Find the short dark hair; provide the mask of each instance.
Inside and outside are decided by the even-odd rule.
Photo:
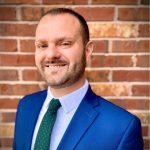
[[[78,13],[71,9],[67,8],[54,8],[52,9],[51,9],[44,14],[43,16],[50,14],[51,15],[63,14],[67,13],[72,15],[77,18],[81,26],[81,30],[82,34],[81,32],[82,36],[83,42],[85,45],[89,40],[89,29],[86,21],[83,16],[82,16]]]

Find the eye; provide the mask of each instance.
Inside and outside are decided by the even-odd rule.
[[[44,49],[48,47],[48,45],[46,44],[39,44],[38,43],[37,48],[42,49]]]
[[[72,42],[70,41],[63,41],[59,43],[59,46],[63,48],[69,48],[72,44]]]
[[[62,45],[71,45],[71,42],[62,42]]]

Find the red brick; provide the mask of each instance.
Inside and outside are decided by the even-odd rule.
[[[0,138],[1,147],[12,147],[13,143],[13,138]]]
[[[2,138],[3,137],[4,138],[9,137],[13,137],[14,133],[14,125],[12,124],[0,124],[0,137]]]
[[[89,24],[90,34],[91,38],[105,38],[103,37],[112,38],[116,38],[116,37],[120,38],[125,37],[123,38],[137,37],[138,33],[138,30],[137,25],[129,23],[119,24],[108,23],[102,24],[98,22],[94,22]]]
[[[74,4],[78,4],[79,5],[84,4],[88,4],[88,0],[74,0]]]
[[[92,88],[95,93],[100,96],[127,96],[129,95],[128,91],[128,87],[122,84],[94,84],[96,85],[92,85]]]
[[[130,52],[136,52],[137,50],[137,42],[135,41],[113,41],[112,44],[112,52],[124,52],[122,53],[127,52],[127,53]]]
[[[148,136],[148,126],[143,126],[142,129],[142,135],[144,136]]]
[[[43,4],[73,4],[73,0],[43,0]]]
[[[149,71],[145,71],[139,70],[140,71],[135,71],[129,70],[131,71],[113,71],[113,78],[112,76],[114,82],[115,81],[150,81],[150,73]]]
[[[110,99],[111,102],[125,109],[136,110],[145,110],[149,109],[149,100],[147,99],[120,99],[122,100],[118,99]]]
[[[101,7],[90,7],[92,8],[88,7],[84,8],[86,7],[78,7],[74,10],[76,11],[82,15],[82,17],[83,15],[85,19],[89,21],[96,21],[94,20],[99,21],[109,21],[113,20],[114,16],[114,8],[110,7],[109,8],[103,7],[99,8]]]
[[[33,36],[33,37],[35,36],[35,32],[36,26],[35,24],[0,24],[0,35],[3,36]]]
[[[15,8],[7,7],[0,7],[0,20],[6,21],[11,20],[9,21],[17,20],[16,17],[16,9]]]
[[[43,9],[39,7],[23,7],[22,10],[22,20],[33,21],[35,21],[40,20],[40,19],[42,16]]]
[[[0,70],[0,80],[3,81],[1,80],[8,81],[17,81],[19,77],[18,76],[18,72],[15,70]]]
[[[109,71],[105,71],[104,69],[104,71],[100,70],[96,70],[90,71],[86,70],[86,76],[89,82],[106,82],[110,79],[108,78],[109,74]]]
[[[4,98],[0,98],[0,109],[16,109],[18,105],[19,99],[13,98],[15,99]]]
[[[39,86],[37,85],[33,85],[19,84],[15,84],[11,85],[7,84],[0,84],[0,94],[3,95],[24,95],[32,93],[40,90]]]
[[[1,59],[0,64],[0,65],[5,66],[34,66],[35,64],[34,59],[34,55],[9,55],[11,54],[6,55],[2,54],[4,55],[0,55],[0,61]]]
[[[148,21],[149,19],[149,15],[150,11],[149,13],[149,8],[137,8],[133,7],[135,8],[119,8],[119,12],[118,19],[122,21]]]
[[[133,85],[132,89],[133,95],[134,96],[149,96],[150,95],[149,90],[150,92],[150,86],[146,85]]]
[[[150,13],[149,7],[145,8],[139,8],[138,14],[137,17],[138,15],[138,20],[143,21],[149,21],[150,19],[150,15],[149,17]]]
[[[150,52],[150,41],[148,40],[142,40],[138,42],[138,51],[141,52]]]
[[[0,116],[1,120],[0,121],[3,123],[11,123],[15,122],[16,113],[14,112],[2,112],[1,114],[0,112]]]
[[[138,0],[92,0],[92,3],[95,4],[112,4],[125,5],[125,4],[129,5],[138,4]]]
[[[139,26],[139,37],[149,37],[150,35],[150,26],[147,24],[142,24],[140,25]]]
[[[130,100],[132,99],[127,99],[126,102],[126,108],[129,109],[145,110],[148,110],[150,106],[149,105],[149,99],[139,99],[135,100],[137,99],[134,99]]]
[[[92,67],[129,67],[133,66],[133,64],[131,56],[93,56],[92,59]]]
[[[22,52],[35,52],[35,42],[34,44],[35,40],[20,40],[20,48]]]
[[[41,2],[41,0],[1,0],[0,3],[1,4],[6,4],[4,5],[9,4],[40,4]]]
[[[16,40],[8,39],[0,39],[0,51],[3,52],[16,52],[17,50],[17,41]]]
[[[150,55],[140,55],[142,56],[137,56],[137,61],[136,64],[137,62],[136,66],[139,67],[149,67],[150,65]]]
[[[23,80],[28,81],[42,81],[42,78],[39,74],[37,70],[24,70],[23,73]]]
[[[101,41],[95,40],[97,41],[93,41],[94,45],[94,48],[93,52],[98,53],[108,53],[108,41]]]
[[[145,5],[149,5],[150,0],[149,2],[149,0],[141,0],[141,4]]]
[[[144,150],[149,150],[150,148],[150,139],[144,139]]]
[[[137,9],[133,8],[119,8],[118,13],[118,20],[128,21],[135,20],[133,21],[137,20]]]

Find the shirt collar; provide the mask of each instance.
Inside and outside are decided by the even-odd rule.
[[[83,86],[75,91],[66,95],[65,95],[61,97],[59,97],[59,101],[60,101],[62,107],[65,113],[68,113],[74,109],[76,109],[79,105],[86,93],[88,89],[89,84],[87,80],[86,80]],[[54,98],[58,99],[58,98],[54,97],[51,92],[50,87],[48,87],[48,93],[47,95],[48,99],[52,100],[50,99]],[[48,104],[47,102],[47,108],[48,106],[49,102]]]

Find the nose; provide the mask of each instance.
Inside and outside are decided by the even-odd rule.
[[[46,58],[51,60],[52,59],[56,59],[60,58],[61,55],[59,51],[55,45],[49,45],[46,51]]]

